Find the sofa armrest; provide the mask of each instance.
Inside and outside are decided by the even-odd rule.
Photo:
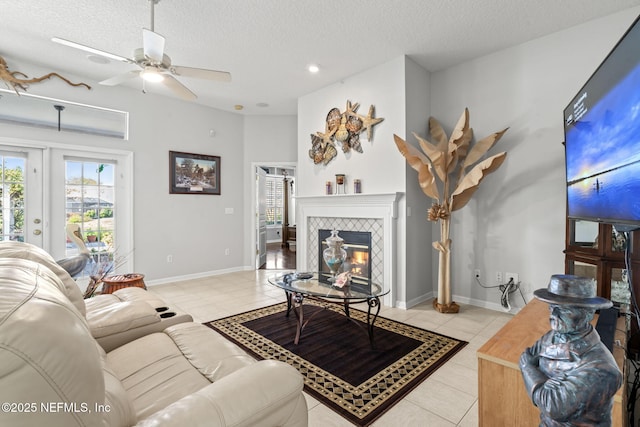
[[[94,338],[98,338],[118,333],[153,323],[160,322],[161,318],[154,308],[145,302],[139,301],[129,301],[114,304],[87,312],[87,321],[90,327],[91,332]]]
[[[137,426],[142,427],[180,426],[207,427],[245,426],[250,427],[257,426],[272,427],[276,426],[291,427],[307,426],[307,406],[302,390],[304,384],[302,376],[292,367],[284,362],[269,360],[265,360],[245,367],[205,387],[197,392],[183,398],[143,420],[139,420]]]

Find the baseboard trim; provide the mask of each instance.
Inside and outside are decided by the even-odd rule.
[[[458,295],[452,295],[452,301],[463,304],[471,305],[496,311],[506,312],[511,314],[515,314],[522,308],[512,306],[511,312],[506,310],[499,304]],[[395,307],[403,309],[409,309],[417,305],[436,297],[435,293],[432,291],[412,299],[406,302],[396,301]]]
[[[181,281],[205,278],[207,277],[243,271],[254,270],[256,269],[254,267],[235,267],[233,268],[209,271],[185,275],[169,277],[147,281],[145,279],[145,284],[148,286],[153,286],[176,282]]]

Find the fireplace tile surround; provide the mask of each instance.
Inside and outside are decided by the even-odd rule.
[[[383,297],[383,304],[392,307],[396,292],[394,260],[396,255],[396,226],[398,211],[398,202],[404,193],[389,193],[387,194],[359,194],[316,196],[299,196],[295,198],[297,230],[297,261],[298,269],[305,271],[318,271],[318,229],[335,229],[347,231],[367,231],[372,233],[372,280],[382,285],[385,290],[389,290],[389,294]]]
[[[374,260],[382,260],[384,252],[383,227],[382,220],[370,218],[342,218],[320,217],[310,217],[308,228],[309,232],[308,247],[308,252],[307,256],[309,269],[312,271],[320,271],[320,260],[318,256],[319,238],[318,230],[330,230],[334,228],[340,231],[371,232],[371,253],[372,267],[371,277],[372,281],[378,283],[382,283],[383,277],[383,264]]]

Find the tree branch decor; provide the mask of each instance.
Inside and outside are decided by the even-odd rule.
[[[4,81],[7,86],[15,91],[18,96],[19,96],[18,88],[25,92],[29,84],[42,82],[42,81],[53,77],[57,77],[72,86],[85,86],[89,91],[92,87],[84,83],[74,83],[57,73],[52,72],[40,77],[29,79],[24,73],[17,71],[10,71],[4,58],[0,56],[0,80]],[[22,79],[17,77],[15,76],[20,76],[25,77]]]
[[[431,116],[429,120],[429,129],[433,142],[427,141],[415,133],[413,135],[418,139],[422,152],[394,134],[396,146],[409,165],[418,172],[418,180],[423,192],[434,201],[428,212],[428,220],[440,223],[440,241],[433,242],[433,246],[439,253],[438,296],[432,305],[441,313],[457,313],[460,307],[451,300],[450,265],[450,256],[451,240],[449,236],[451,213],[465,206],[486,176],[499,168],[506,158],[506,151],[486,158],[485,154],[495,145],[508,129],[491,134],[472,145],[473,129],[469,127],[469,111],[465,108],[449,139],[438,121]]]

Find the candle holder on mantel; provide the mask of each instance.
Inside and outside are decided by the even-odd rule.
[[[346,184],[345,185],[346,179],[346,178],[344,174],[336,174],[336,190],[335,194],[345,194],[345,190]]]
[[[361,185],[361,180],[359,179],[355,179],[353,180],[354,186],[354,194],[360,194],[362,190]]]
[[[325,193],[326,195],[330,195],[333,194],[332,186],[332,182],[330,181],[326,181],[325,186]]]

